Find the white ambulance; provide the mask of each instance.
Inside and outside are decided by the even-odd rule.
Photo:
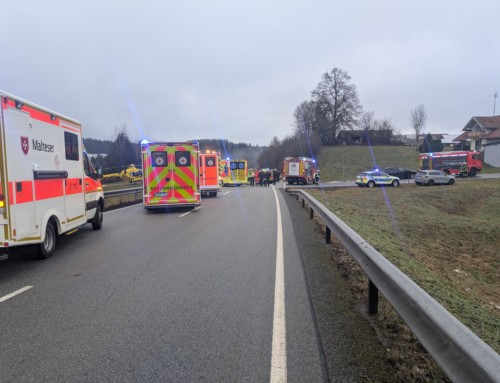
[[[0,258],[6,258],[13,246],[38,244],[41,259],[49,257],[54,253],[58,235],[71,233],[87,222],[91,223],[94,230],[102,229],[104,198],[103,189],[99,179],[102,174],[102,170],[95,171],[87,155],[83,149],[82,128],[78,121],[54,112],[0,90]]]

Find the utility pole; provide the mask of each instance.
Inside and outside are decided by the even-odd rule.
[[[495,116],[496,102],[496,98],[497,100],[498,95],[497,91],[495,91],[494,96],[494,103],[493,116]]]

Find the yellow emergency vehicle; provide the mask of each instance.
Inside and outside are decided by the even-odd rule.
[[[224,160],[221,160],[220,173],[222,184],[222,186],[226,186],[231,185],[238,186],[243,185],[248,183],[248,167],[247,160],[243,159],[232,159],[228,158]]]

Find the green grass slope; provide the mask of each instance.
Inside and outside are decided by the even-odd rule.
[[[323,182],[334,181],[347,181],[354,180],[356,175],[363,171],[372,169],[375,167],[383,168],[381,167],[397,166],[417,170],[418,168],[418,153],[416,147],[404,146],[356,146],[327,146],[323,147],[318,157],[318,161],[321,171],[321,179]]]

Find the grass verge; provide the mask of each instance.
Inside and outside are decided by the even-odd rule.
[[[318,156],[318,162],[320,166],[322,182],[337,181],[345,181],[354,180],[356,175],[363,171],[377,168],[396,166],[415,170],[419,170],[418,161],[418,153],[415,146],[324,146]],[[500,173],[500,168],[497,168],[485,165],[482,173]]]
[[[500,180],[483,180],[479,182],[461,181],[452,186],[419,187],[413,184],[404,184],[398,188],[356,188],[325,190],[311,190],[310,193],[371,244],[383,255],[411,278],[496,351],[500,351]]]

